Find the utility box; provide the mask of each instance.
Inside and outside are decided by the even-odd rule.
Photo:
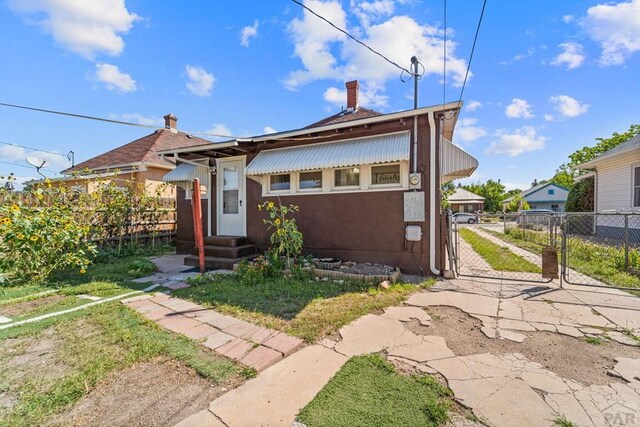
[[[404,222],[425,222],[425,193],[421,191],[410,191],[404,193]]]
[[[422,231],[420,226],[416,225],[408,225],[405,230],[405,236],[406,240],[411,241],[420,241],[422,237]]]

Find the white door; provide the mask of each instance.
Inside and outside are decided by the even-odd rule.
[[[246,223],[245,218],[246,208],[246,204],[244,200],[245,194],[245,180],[244,173],[245,161],[244,157],[240,159],[230,159],[218,160],[217,171],[217,217],[218,221],[217,234],[231,236],[246,236]]]

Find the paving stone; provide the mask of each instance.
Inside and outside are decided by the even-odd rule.
[[[604,334],[605,331],[601,329],[588,327],[583,327],[578,329],[584,334],[595,335],[600,335]]]
[[[438,292],[430,292],[426,291],[412,295],[406,302],[406,304],[420,307],[437,306],[451,306],[456,307],[468,313],[478,314],[488,316],[497,316],[498,312],[499,299],[485,296],[448,291]]]
[[[191,286],[188,283],[179,281],[181,282],[176,282],[169,284],[164,284],[164,287],[168,288],[172,290],[177,290],[187,288]]]
[[[520,427],[539,427],[544,424],[551,425],[556,416],[548,405],[543,401],[541,397],[520,379],[515,379],[510,381],[477,405],[475,409],[495,427],[512,427],[516,425]]]
[[[428,362],[427,364],[438,371],[448,380],[470,380],[480,378],[492,379],[505,377],[512,378],[516,378],[516,372],[508,368],[503,358],[497,356],[489,353],[480,354],[436,360]]]
[[[640,359],[629,358],[623,357],[615,357],[616,364],[611,371],[611,372],[629,382],[636,381],[640,381]]]
[[[222,329],[225,332],[231,335],[244,338],[250,336],[250,335],[259,331],[260,327],[255,324],[240,320],[234,323],[227,327]]]
[[[242,336],[241,337],[246,339],[251,342],[261,344],[265,341],[273,337],[280,332],[274,330],[258,326],[255,330]]]
[[[571,391],[569,387],[561,378],[550,371],[542,369],[539,370],[522,372],[519,376],[527,385],[535,389],[540,390],[546,393],[567,393]]]
[[[541,331],[553,332],[557,332],[556,327],[553,325],[545,323],[540,323],[534,322],[536,323],[530,323],[536,330]]]
[[[337,344],[338,341],[331,339],[327,338],[323,338],[319,343],[319,345],[321,345],[329,349],[334,349]]]
[[[155,273],[155,274],[148,276],[135,279],[131,280],[134,282],[138,283],[157,282],[164,282],[168,280],[168,278],[167,274],[161,273]]]
[[[219,332],[218,330],[210,326],[210,325],[198,322],[198,325],[182,333],[188,337],[195,340],[199,340]]]
[[[157,293],[150,299],[155,303],[161,304],[164,302],[170,299],[171,299],[171,297],[165,294],[161,293]]]
[[[152,298],[154,296],[147,294],[143,294],[121,300],[121,302],[128,305],[130,303],[137,301],[144,300],[148,300]]]
[[[167,318],[169,318],[176,315],[175,312],[167,308],[163,307],[159,307],[159,308],[151,310],[145,313],[144,312],[144,316],[151,320],[156,321]]]
[[[148,313],[154,311],[161,309],[164,310],[169,310],[164,307],[164,306],[151,302],[150,304],[139,307],[136,308],[137,311],[142,314]]]
[[[582,405],[580,403],[572,394],[546,394],[544,397],[545,401],[556,413],[564,415],[566,419],[574,423],[574,425],[579,426],[592,427],[594,424]]]
[[[498,327],[501,329],[505,329],[523,331],[535,331],[536,329],[528,323],[523,321],[516,320],[510,319],[498,319]]]
[[[410,343],[403,345],[393,346],[389,348],[388,353],[390,355],[400,357],[418,362],[426,362],[439,359],[454,357],[454,354],[447,346],[444,338],[437,336],[421,336],[421,341],[417,343],[410,342]]]
[[[346,361],[346,357],[319,345],[314,345],[306,347],[262,372],[257,377],[230,391],[211,403],[210,410],[214,413],[228,426],[290,426],[301,409],[306,406]]]
[[[235,339],[236,338],[221,331],[217,331],[212,334],[207,336],[206,340],[203,343],[203,345],[213,350],[215,350],[220,347],[226,344]]]
[[[222,355],[231,359],[238,360],[240,359],[253,348],[253,344],[241,338],[234,338],[234,339],[219,347],[215,349],[216,352]]]
[[[370,314],[364,316],[341,328],[339,332],[343,339],[335,346],[335,350],[342,354],[349,356],[353,356],[378,352],[384,349],[397,344],[401,337],[413,335],[416,339],[412,341],[417,344],[422,341],[416,335],[406,330],[400,321]]]
[[[253,368],[258,371],[262,371],[272,365],[283,359],[283,354],[275,350],[261,345],[252,350],[239,360],[240,363]]]
[[[592,308],[619,327],[625,329],[640,330],[640,300],[636,309],[625,309],[606,307],[594,307]],[[635,300],[639,300],[637,297]]]
[[[197,318],[205,316],[209,314],[210,313],[214,312],[213,310],[204,308],[205,307],[202,307],[198,309],[194,309],[184,312],[181,313],[181,314],[188,317]]]
[[[489,396],[497,391],[512,379],[507,377],[500,377],[491,379],[483,378],[477,378],[466,380],[448,380],[448,386],[453,392],[457,400],[466,406],[476,409],[479,404]],[[518,425],[514,423],[513,426]]]
[[[631,346],[640,346],[640,342],[639,342],[626,334],[624,334],[618,331],[609,331],[607,334],[608,337],[617,342],[623,344]]]
[[[497,331],[497,335],[500,339],[504,339],[512,341],[522,343],[527,336],[518,332],[504,329],[500,329],[498,330]]]
[[[126,302],[123,301],[124,304],[128,306],[136,309],[148,306],[155,306],[159,305],[155,303],[149,298],[151,297],[149,297],[142,299],[138,299]]]
[[[416,320],[428,322],[431,321],[431,318],[427,312],[422,309],[418,307],[406,306],[399,307],[389,307],[384,309],[384,314],[382,314],[382,317],[398,320],[404,322],[408,322],[412,320]]]
[[[221,314],[212,310],[206,310],[204,311],[200,311],[195,314],[195,318],[214,327],[221,330],[226,328],[236,323],[241,321],[231,316]]]
[[[304,343],[303,340],[296,337],[293,337],[284,333],[279,333],[264,342],[263,345],[273,349],[283,354],[285,357],[291,354],[301,348]],[[333,346],[335,346],[335,341],[333,341]]]
[[[558,325],[556,326],[558,333],[569,336],[579,338],[584,336],[577,328],[569,326],[562,325]]]
[[[480,329],[481,331],[487,338],[494,339],[497,337],[497,332],[495,328],[490,327],[486,326],[482,326]]]
[[[201,325],[201,323],[193,319],[189,318],[179,315],[163,319],[158,321],[158,324],[174,332],[184,334],[191,329]]]
[[[194,414],[178,423],[173,427],[226,427],[212,412],[206,409]]]

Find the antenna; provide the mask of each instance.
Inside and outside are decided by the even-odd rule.
[[[40,172],[40,169],[46,164],[46,160],[45,160],[41,158],[32,156],[27,156],[26,160],[30,165],[36,168],[36,172],[44,178],[46,178],[46,176]]]

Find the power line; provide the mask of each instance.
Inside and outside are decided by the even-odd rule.
[[[67,154],[64,154],[56,152],[49,151],[31,147],[21,145],[13,143],[6,142],[4,141],[0,141],[0,145],[1,144],[27,149],[50,154],[57,155],[67,158]]]
[[[466,84],[468,77],[470,68],[474,53],[478,37],[479,31],[480,30],[484,14],[487,2],[487,0],[484,0],[481,12],[475,34],[470,55],[464,79],[459,98],[458,105],[461,103]]]
[[[8,162],[4,161],[0,161],[0,163],[13,166],[26,168],[34,170],[36,168],[32,166],[23,165],[21,164]],[[47,170],[52,171],[54,170],[44,167],[41,168]]]
[[[443,109],[446,102],[446,88],[447,80],[446,82],[447,72],[446,64],[447,60],[447,0],[444,0],[443,16],[444,30],[443,54]]]
[[[359,44],[366,48],[373,53],[377,55],[392,65],[405,72],[412,74],[412,72],[401,66],[395,62],[385,56],[381,53],[372,48],[349,33],[345,30],[339,27],[324,17],[320,15],[304,4],[298,0],[291,0],[315,16],[322,20],[354,41]]]
[[[27,110],[71,117],[98,121],[110,123],[144,128],[158,130],[166,129],[165,128],[151,125],[147,125],[119,120],[111,119],[106,118],[66,112],[33,107],[21,105],[0,102],[0,106]],[[242,137],[209,133],[207,132],[191,132],[181,131],[184,133],[195,135],[202,135],[222,138],[235,139],[241,139]]]

